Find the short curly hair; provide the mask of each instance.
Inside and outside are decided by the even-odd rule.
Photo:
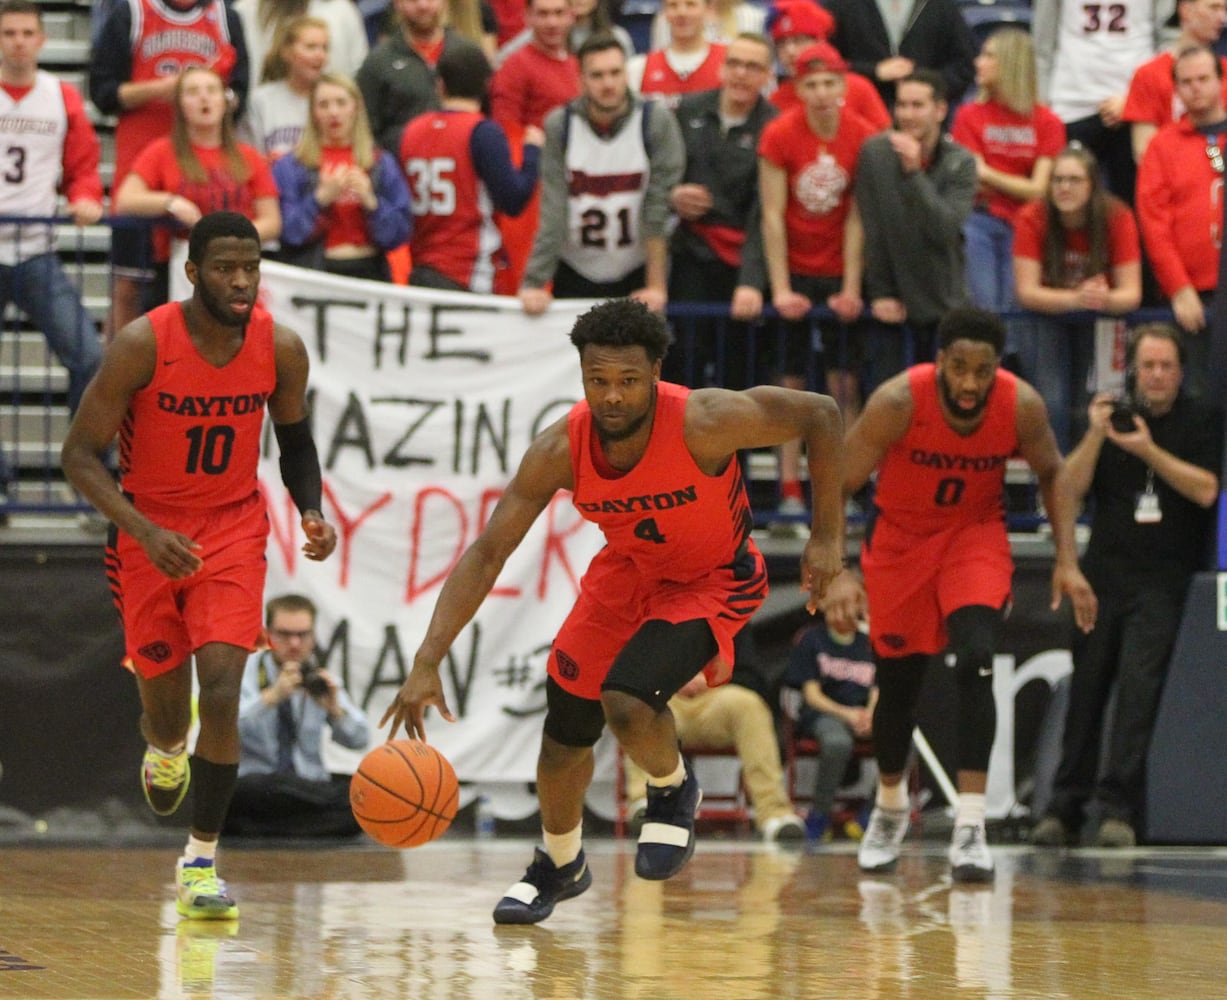
[[[654,363],[664,358],[674,339],[662,316],[649,310],[642,302],[628,298],[620,298],[602,302],[590,308],[577,319],[570,334],[571,342],[581,354],[586,346],[619,347],[642,346],[647,353],[649,361]]]

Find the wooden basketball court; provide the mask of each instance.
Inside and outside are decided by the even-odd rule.
[[[749,841],[704,837],[689,867],[667,884],[644,882],[633,875],[633,842],[602,837],[588,843],[594,886],[535,927],[494,927],[492,905],[529,862],[534,841],[520,838],[481,840],[451,832],[437,843],[402,853],[370,845],[294,850],[231,846],[220,866],[243,910],[236,924],[181,923],[170,898],[175,846],[94,848],[11,846],[0,850],[0,997],[108,1000],[115,998],[501,998],[642,998],[690,1000],[783,1000],[787,998],[1207,998],[1227,995],[1227,851],[1194,849],[1042,852],[1023,847],[997,848],[998,876],[991,888],[952,888],[941,843],[910,840],[896,875],[870,878],[859,873],[851,845],[795,852]]]

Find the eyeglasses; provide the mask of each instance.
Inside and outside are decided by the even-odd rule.
[[[1225,169],[1224,156],[1222,149],[1216,144],[1207,144],[1206,150],[1206,154],[1214,171],[1218,174],[1222,175]]]
[[[750,62],[734,58],[726,58],[724,65],[731,71],[742,70],[748,72],[756,72],[765,73],[769,71],[770,67],[765,64]]]
[[[269,634],[276,639],[287,642],[293,640],[306,641],[313,637],[313,629],[301,630],[290,630],[273,628],[269,630]]]

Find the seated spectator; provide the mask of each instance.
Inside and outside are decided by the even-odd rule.
[[[225,834],[246,836],[319,837],[355,835],[361,832],[349,806],[349,775],[330,775],[322,758],[325,726],[336,743],[351,750],[365,749],[371,735],[368,720],[331,672],[319,667],[315,654],[316,607],[308,598],[291,593],[271,599],[265,608],[269,648],[249,656],[242,677],[238,723],[240,743],[239,775],[226,818]]]
[[[867,634],[860,631],[842,632],[824,620],[804,630],[793,645],[783,684],[800,692],[802,699],[795,735],[811,738],[819,743],[818,767],[811,808],[806,824],[808,833],[817,840],[831,839],[834,801],[853,756],[855,740],[871,740],[878,692],[875,683],[875,663]],[[859,824],[847,824],[853,828],[840,831],[859,841],[861,832]]]
[[[221,210],[238,211],[252,220],[262,242],[275,241],[282,229],[277,190],[267,163],[254,148],[238,142],[222,78],[211,69],[195,66],[182,70],[175,89],[172,134],[152,141],[135,159],[113,202],[116,213],[174,220],[186,232],[206,213]],[[170,232],[161,227],[153,233],[155,276],[153,297],[158,305],[167,301],[169,289]]]
[[[1013,218],[1023,203],[1043,196],[1047,190],[1054,157],[1064,144],[1064,127],[1053,113],[1036,102],[1035,59],[1030,39],[1024,30],[1008,28],[995,31],[985,42],[975,62],[977,97],[957,110],[951,136],[975,155],[980,189],[976,205],[965,226],[967,279],[973,305],[999,313],[1015,308],[1013,276]],[[1015,346],[1007,344],[1007,354]]]
[[[797,54],[816,42],[826,41],[834,29],[834,20],[828,12],[809,0],[781,0],[773,5],[769,26],[780,68],[780,79],[769,100],[782,112],[800,104],[793,78]],[[849,71],[845,76],[844,106],[880,130],[891,126],[891,114],[872,82],[860,74]]]
[[[689,748],[735,748],[741,767],[741,774],[754,814],[755,826],[765,841],[796,842],[804,839],[804,826],[787,796],[773,711],[762,694],[767,684],[748,629],[743,629],[735,639],[736,665],[731,682],[715,688],[708,687],[702,672],[668,701],[683,753]],[[626,763],[626,794],[633,823],[646,807],[646,774],[627,758]]]
[[[392,280],[385,254],[409,241],[412,223],[409,191],[395,158],[375,145],[358,87],[347,77],[325,73],[311,91],[311,114],[302,138],[294,151],[278,160],[274,167],[285,222],[282,234],[282,257],[286,262],[349,277],[383,281]]]
[[[354,0],[234,0],[233,7],[241,21],[254,83],[259,83],[258,75],[268,55],[276,50],[279,33],[292,21],[303,15],[324,22],[330,42],[327,65],[323,67],[331,72],[354,76],[367,56],[369,47],[363,18]]]
[[[400,158],[411,188],[415,221],[411,244],[411,285],[486,293],[493,293],[496,272],[507,265],[492,214],[497,211],[516,217],[527,206],[536,188],[541,143],[545,140],[542,130],[530,124],[524,131],[524,163],[518,170],[512,162],[508,140],[501,127],[481,112],[492,70],[483,53],[472,44],[458,44],[442,55],[437,66],[443,109],[416,117],[405,129]]]
[[[1059,315],[1081,312],[1121,315],[1137,308],[1141,299],[1141,256],[1136,220],[1127,205],[1103,189],[1103,180],[1093,153],[1079,145],[1070,145],[1056,156],[1046,198],[1023,205],[1015,218],[1014,267],[1017,299],[1022,308],[1049,315],[1021,325],[1015,340],[1022,375],[1034,385],[1046,402],[1054,432],[1063,453],[1073,445],[1071,415],[1086,410],[1086,381],[1094,356],[1094,318]]]
[[[304,17],[291,20],[280,31],[278,42],[265,59],[262,72],[262,82],[251,93],[246,114],[238,129],[240,138],[254,147],[271,163],[294,148],[300,139],[310,115],[309,99],[312,88],[323,72],[328,59],[329,40],[327,23],[317,18]]]
[[[671,109],[676,108],[682,95],[713,89],[719,85],[719,71],[724,59],[726,45],[708,41],[705,30],[708,13],[712,10],[711,0],[664,0],[663,11],[670,28],[670,40],[667,47],[632,57],[627,64],[627,78],[630,88],[646,97],[657,97]]]

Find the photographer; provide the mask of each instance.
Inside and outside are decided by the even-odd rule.
[[[1123,399],[1100,393],[1089,406],[1089,431],[1067,458],[1058,486],[1080,500],[1090,497],[1094,507],[1093,527],[1081,568],[1098,595],[1099,611],[1093,631],[1076,634],[1072,648],[1074,668],[1060,764],[1047,813],[1031,834],[1033,843],[1054,846],[1079,843],[1085,805],[1094,797],[1103,813],[1095,843],[1102,847],[1132,847],[1143,816],[1145,764],[1154,722],[1190,579],[1205,564],[1213,523],[1223,445],[1222,415],[1181,394],[1185,357],[1182,333],[1175,326],[1157,323],[1140,326],[1131,333],[1127,355],[1131,393]],[[1114,680],[1119,686],[1105,762],[1098,766],[1104,712]]]
[[[250,836],[349,836],[360,832],[348,802],[349,775],[331,775],[324,765],[322,754],[325,725],[338,745],[358,751],[369,741],[369,722],[329,671],[319,668],[315,658],[316,607],[307,597],[291,594],[273,598],[265,607],[269,649],[250,656],[243,674],[239,713],[241,747],[238,782],[228,812],[225,833]]]

